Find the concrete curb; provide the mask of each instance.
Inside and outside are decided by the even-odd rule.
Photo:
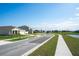
[[[37,49],[48,41],[56,35],[54,35],[47,40],[33,48],[21,56],[27,56],[33,52]]]

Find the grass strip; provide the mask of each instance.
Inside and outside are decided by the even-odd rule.
[[[18,38],[14,38],[10,40],[7,41],[15,41],[22,40],[27,38],[29,37],[20,37]]]
[[[79,56],[79,38],[70,37],[70,36],[63,35],[65,41],[71,52],[74,56]]]
[[[57,35],[51,39],[46,43],[40,47],[31,54],[28,56],[54,56],[55,54],[56,47],[58,38],[58,35]]]
[[[25,35],[3,35],[1,36],[0,34],[0,40],[4,40],[11,41],[16,41],[25,39],[30,38],[35,36]]]
[[[23,37],[25,35],[0,35],[0,40],[11,39],[12,38]]]

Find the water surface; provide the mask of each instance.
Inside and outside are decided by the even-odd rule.
[[[69,35],[69,36],[77,38],[79,38],[79,34],[75,35]]]

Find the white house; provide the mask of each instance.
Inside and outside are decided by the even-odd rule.
[[[0,34],[5,35],[13,35],[17,34],[24,35],[28,34],[28,31],[26,31],[22,29],[12,26],[0,26]]]

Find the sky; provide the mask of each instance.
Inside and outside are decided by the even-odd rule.
[[[13,26],[17,26],[26,25],[34,29],[49,30],[79,30],[79,4],[77,3],[69,3],[71,4],[65,3],[0,3],[0,26],[8,26],[12,25]]]

